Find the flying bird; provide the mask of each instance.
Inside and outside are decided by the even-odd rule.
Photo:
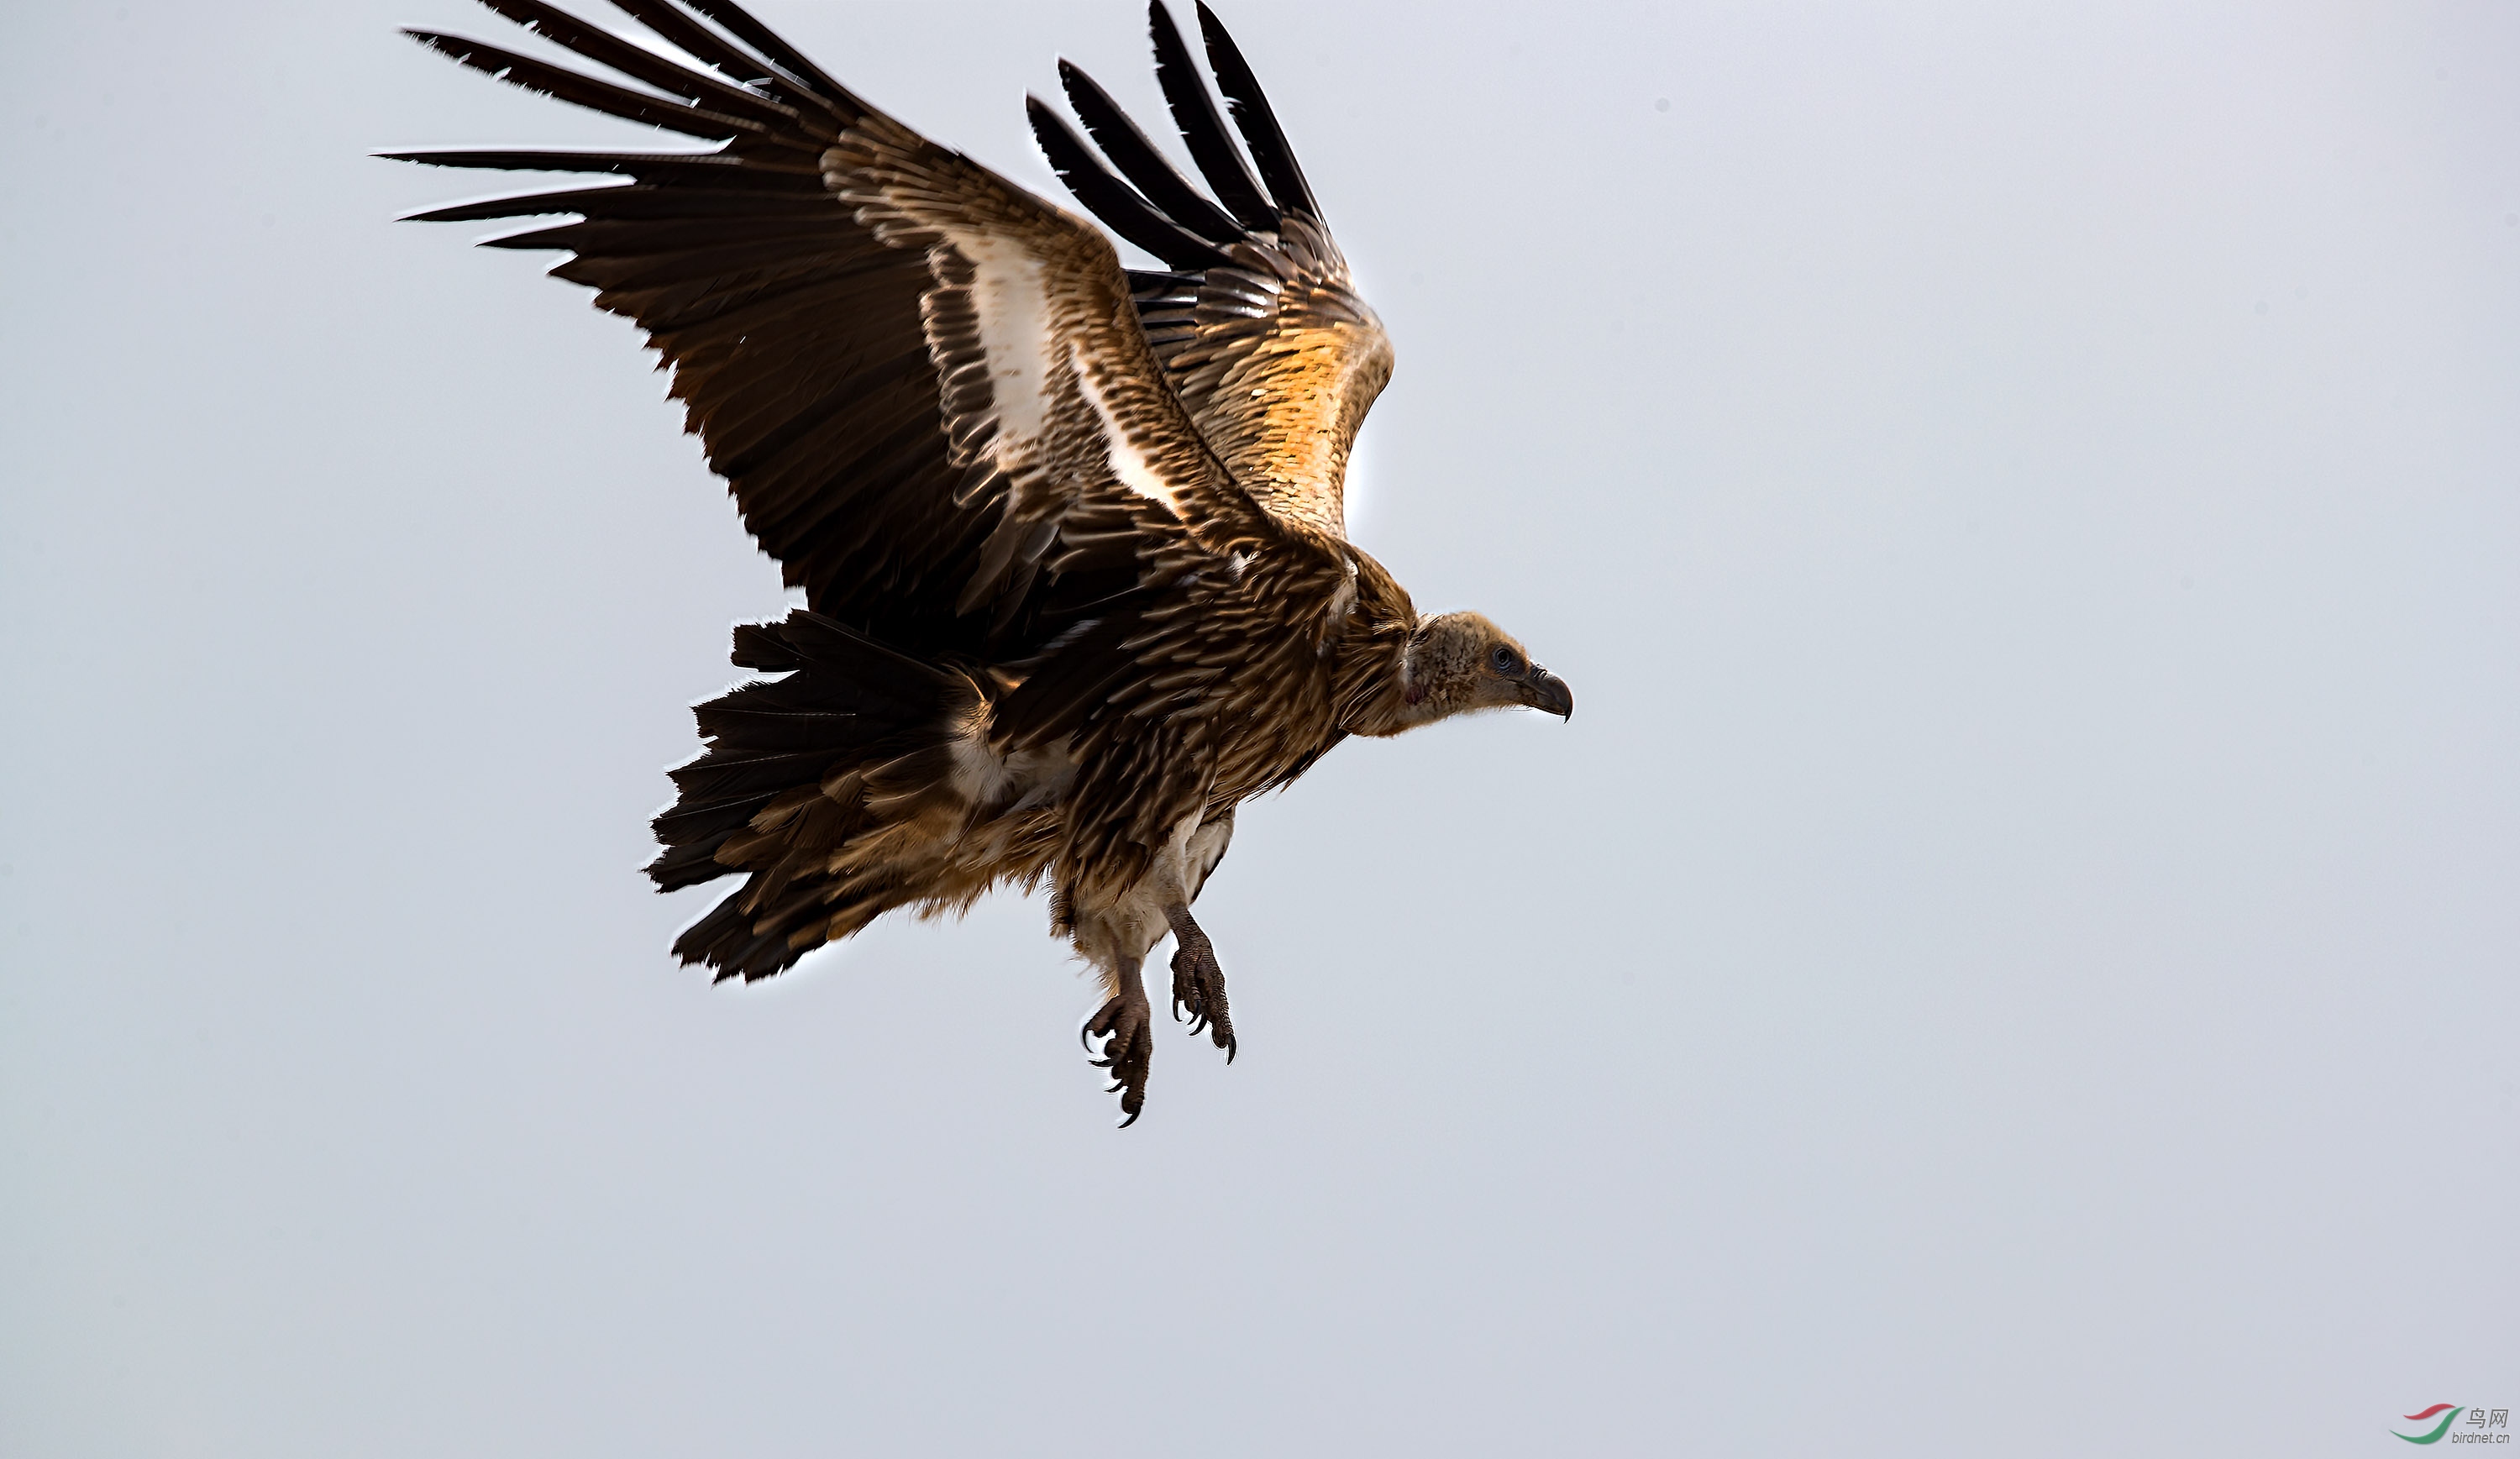
[[[806,601],[780,621],[737,626],[732,662],[765,676],[696,708],[704,753],[671,773],[679,799],[654,819],[660,891],[740,874],[743,882],[679,937],[673,951],[724,978],[765,979],[890,911],[960,912],[993,887],[1050,884],[1052,928],[1100,973],[1103,1000],[1081,1034],[1132,1124],[1146,1100],[1153,1029],[1141,962],[1170,934],[1173,1012],[1232,1058],[1238,1047],[1219,958],[1190,909],[1226,852],[1240,802],[1292,781],[1349,734],[1387,736],[1464,713],[1522,705],[1572,718],[1572,691],[1496,624],[1473,611],[1421,615],[1390,573],[1347,539],[1343,490],[1350,445],[1394,360],[1247,62],[1210,11],[1197,11],[1204,55],[1234,129],[1160,0],[1149,20],[1160,90],[1204,189],[1184,176],[1088,75],[1062,62],[1062,87],[1085,135],[1037,97],[1027,107],[1039,146],[1078,202],[1163,267],[1130,271],[1104,232],[879,112],[730,0],[613,0],[648,34],[636,40],[535,0],[483,0],[489,8],[619,80],[432,30],[407,31],[427,47],[516,86],[716,147],[648,152],[440,151],[384,155],[442,166],[604,175],[616,179],[423,211],[417,221],[575,217],[486,241],[493,247],[566,250],[552,271],[644,330],[749,532]]]

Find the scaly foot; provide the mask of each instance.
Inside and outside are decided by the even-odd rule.
[[[1150,1010],[1145,994],[1133,973],[1125,990],[1107,1000],[1081,1033],[1089,1054],[1095,1052],[1091,1039],[1102,1038],[1102,1057],[1090,1060],[1095,1067],[1109,1069],[1115,1081],[1107,1092],[1119,1092],[1124,1119],[1119,1127],[1131,1126],[1142,1112],[1149,1071],[1152,1043]]]
[[[1227,1052],[1229,1065],[1239,1048],[1231,1021],[1223,973],[1209,939],[1183,907],[1167,911],[1178,946],[1170,963],[1174,974],[1173,994],[1174,1017],[1180,1021],[1186,1008],[1191,1016],[1190,1033],[1194,1036],[1207,1031],[1216,1046]]]

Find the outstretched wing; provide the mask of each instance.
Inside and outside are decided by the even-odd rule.
[[[1153,0],[1149,18],[1158,76],[1172,115],[1213,198],[1181,176],[1090,76],[1062,61],[1063,88],[1101,155],[1037,99],[1029,107],[1035,130],[1053,164],[1080,201],[1116,233],[1166,262],[1168,271],[1132,273],[1135,301],[1155,351],[1197,427],[1237,480],[1271,512],[1344,540],[1344,473],[1355,433],[1392,370],[1392,351],[1379,323],[1355,292],[1351,276],[1250,67],[1206,4],[1197,9],[1207,56],[1259,175],[1231,139],[1191,54],[1160,0]]]
[[[1200,441],[1129,309],[1129,283],[1102,233],[869,107],[729,0],[616,0],[686,64],[535,0],[483,0],[494,11],[645,90],[435,31],[410,34],[462,64],[533,91],[721,146],[695,153],[431,152],[391,155],[445,166],[611,174],[629,180],[440,208],[415,216],[442,222],[574,213],[579,220],[489,240],[496,247],[570,249],[553,274],[596,288],[598,307],[635,319],[672,369],[672,387],[753,535],[816,609],[907,650],[1005,657],[1051,641],[1112,597],[1275,530]]]

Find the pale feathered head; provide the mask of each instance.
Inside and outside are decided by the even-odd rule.
[[[1573,697],[1568,685],[1532,660],[1521,643],[1480,613],[1462,611],[1423,618],[1411,638],[1404,658],[1401,691],[1405,718],[1413,725],[1484,709],[1531,707],[1571,719]]]

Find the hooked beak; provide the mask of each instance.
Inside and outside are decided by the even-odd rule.
[[[1574,702],[1570,687],[1560,679],[1535,664],[1517,686],[1518,697],[1525,704],[1570,721]]]

